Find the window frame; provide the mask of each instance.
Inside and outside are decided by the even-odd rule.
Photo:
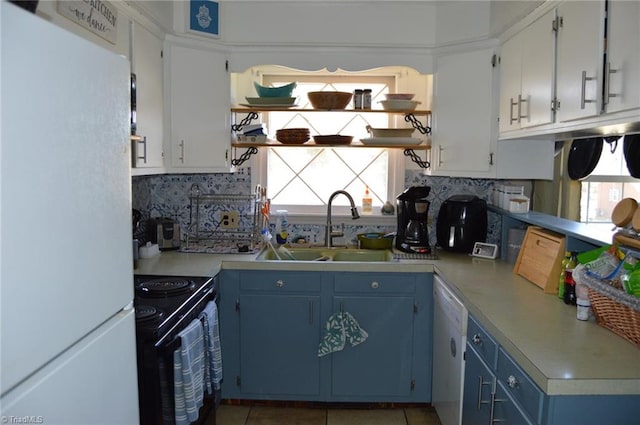
[[[395,68],[387,71],[381,70],[373,70],[357,74],[339,70],[335,73],[329,74],[325,70],[317,73],[299,73],[293,72],[289,73],[285,70],[281,72],[264,72],[258,74],[262,79],[262,85],[268,85],[274,82],[281,81],[287,78],[305,82],[317,82],[321,80],[326,83],[352,81],[363,81],[367,78],[373,78],[380,82],[386,80],[386,85],[395,90],[402,73],[400,69]],[[395,204],[395,198],[405,189],[405,171],[407,163],[402,149],[385,148],[388,155],[387,182],[387,200]],[[251,172],[252,186],[259,185],[268,188],[268,180],[267,149],[258,149],[258,154],[251,157]],[[321,205],[271,204],[272,212],[280,209],[288,211],[289,215],[319,216],[326,217],[328,198]],[[334,215],[350,215],[350,209],[346,206],[336,205],[331,208]],[[360,207],[362,194],[350,193],[356,205]],[[380,206],[376,205],[373,209],[372,215],[380,217]],[[388,114],[388,120],[390,126],[397,117],[392,114]],[[364,149],[359,146],[352,149]]]

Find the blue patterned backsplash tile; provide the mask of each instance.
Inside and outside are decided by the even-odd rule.
[[[151,217],[168,217],[176,219],[180,224],[182,229],[187,229],[192,221],[190,195],[193,185],[197,185],[202,193],[217,194],[249,195],[253,193],[249,168],[243,168],[234,173],[204,174],[174,174],[132,177],[133,207],[141,211],[144,219]],[[436,246],[435,224],[441,203],[452,195],[463,194],[472,194],[488,201],[497,180],[481,179],[437,177],[425,175],[421,170],[406,170],[405,175],[405,187],[416,186],[431,186],[429,215],[432,223],[430,227],[430,244]],[[200,226],[206,228],[214,228],[218,226],[221,212],[231,210],[240,210],[240,228],[247,228],[253,219],[251,201],[243,205],[217,205],[200,216]],[[322,243],[324,239],[324,226],[315,224],[298,224],[289,224],[288,230],[290,237],[303,236],[313,243]],[[395,231],[396,226],[354,225],[345,225],[345,239],[352,242],[356,240],[356,234],[364,232],[381,232],[385,233]],[[489,212],[487,243],[500,244],[501,224],[500,215]],[[275,220],[272,219],[272,231],[275,227]]]

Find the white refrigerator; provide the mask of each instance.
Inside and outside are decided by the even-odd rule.
[[[130,68],[128,60],[93,44],[5,1],[0,1],[1,34],[0,251],[0,419],[2,423],[87,424],[138,424],[138,407],[133,299],[129,122],[129,84]]]

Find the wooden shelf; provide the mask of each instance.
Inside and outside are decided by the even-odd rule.
[[[411,114],[421,116],[426,116],[431,115],[431,110],[400,110],[366,109],[353,109],[329,110],[319,109],[276,107],[269,107],[267,108],[257,105],[254,107],[232,107],[231,112],[241,113],[246,112],[254,112],[258,113],[263,112],[306,112],[304,113],[313,112],[335,112],[366,113],[374,113],[397,114]]]
[[[298,148],[321,147],[332,147],[365,148],[385,148],[402,149],[425,150],[431,150],[431,144],[422,143],[417,145],[415,144],[387,144],[365,145],[359,141],[355,141],[349,144],[317,144],[312,141],[309,141],[303,144],[283,144],[269,138],[266,143],[236,142],[232,142],[231,146],[235,148],[248,148],[253,147],[257,148],[284,147]]]

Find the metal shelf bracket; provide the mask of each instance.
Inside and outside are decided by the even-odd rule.
[[[431,167],[430,166],[430,162],[425,160],[424,161],[417,155],[413,149],[408,148],[403,151],[404,155],[410,157],[412,161],[422,168],[426,169]]]
[[[431,134],[431,127],[429,126],[425,126],[417,119],[413,113],[407,113],[404,117],[405,121],[411,123],[414,128],[424,135],[428,135]]]
[[[238,166],[249,160],[251,156],[258,153],[258,149],[255,147],[248,147],[247,150],[238,157],[231,160],[231,165],[234,166]],[[236,148],[234,148],[234,158],[236,155],[235,156]]]

